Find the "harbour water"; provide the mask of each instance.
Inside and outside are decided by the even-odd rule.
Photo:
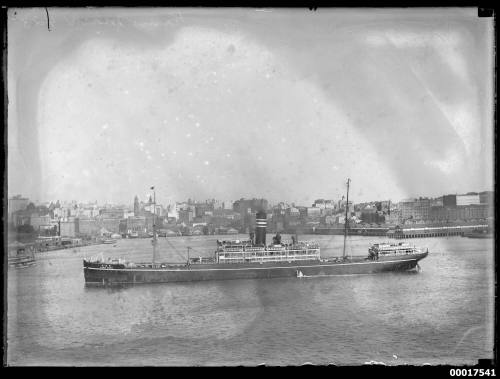
[[[475,364],[479,358],[493,358],[494,296],[494,251],[492,239],[473,239],[457,237],[405,240],[429,248],[430,255],[420,263],[421,272],[312,278],[296,278],[143,285],[117,289],[85,288],[81,259],[102,253],[104,257],[119,257],[136,261],[150,261],[152,248],[150,239],[117,240],[116,245],[100,245],[38,254],[36,266],[8,270],[8,330],[7,365],[142,365],[271,365],[298,365],[308,362],[316,364],[361,365],[372,360],[390,364]],[[217,239],[247,238],[241,235],[159,238],[159,252],[164,261],[186,261],[187,246],[191,247],[191,257],[213,255]],[[300,236],[302,240],[320,241],[322,256],[342,256],[343,236]],[[353,237],[348,238],[347,254],[364,255],[371,243],[385,241],[380,237]]]

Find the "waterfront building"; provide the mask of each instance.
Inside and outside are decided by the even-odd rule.
[[[465,195],[457,195],[456,198],[457,202],[457,206],[475,205],[479,205],[480,203],[480,195],[476,193],[469,193]]]
[[[430,220],[437,222],[445,223],[450,222],[458,222],[463,221],[465,222],[473,220],[484,220],[493,217],[493,207],[487,204],[479,204],[475,205],[458,206],[454,208],[448,207],[432,207],[430,214]]]
[[[59,232],[61,237],[76,237],[78,233],[77,226],[77,224],[75,220],[71,220],[73,221],[61,221],[59,224],[60,227]]]
[[[336,223],[336,216],[330,215],[331,216],[326,216],[325,219],[324,223],[327,225],[332,225]]]
[[[433,207],[442,207],[444,205],[443,202],[443,198],[442,196],[437,198],[431,199],[430,206]]]
[[[398,209],[392,209],[390,213],[386,215],[385,216],[385,223],[393,225],[397,225],[401,223],[402,221],[402,219],[400,213]]]
[[[98,235],[100,228],[97,222],[97,220],[88,218],[81,217],[76,220],[76,222],[78,226],[79,235],[84,236],[93,236]]]
[[[126,221],[126,226],[127,232],[144,232],[147,230],[146,227],[146,217],[142,216],[136,216],[132,217],[129,217]]]
[[[492,191],[486,191],[479,193],[480,203],[480,204],[484,204],[493,205],[494,197],[494,192]]]
[[[431,200],[427,198],[420,198],[416,199],[405,200],[400,203],[401,216],[403,219],[428,220],[429,218],[431,204]]]
[[[445,207],[456,207],[457,205],[457,195],[451,194],[449,195],[444,195],[442,198],[444,208]]]
[[[120,229],[120,223],[122,219],[114,218],[103,218],[99,220],[98,225],[102,228],[109,232],[114,233],[119,233]]]

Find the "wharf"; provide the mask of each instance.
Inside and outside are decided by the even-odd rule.
[[[421,227],[397,227],[388,231],[387,233],[387,237],[396,239],[415,238],[442,237],[445,236],[463,236],[473,232],[484,232],[490,230],[490,226],[486,224],[480,224],[478,225],[447,226]]]
[[[377,236],[386,236],[390,228],[388,227],[349,227],[347,230],[347,235]],[[316,227],[311,230],[311,234],[328,235],[344,235],[344,227],[335,227],[331,228],[325,227]]]

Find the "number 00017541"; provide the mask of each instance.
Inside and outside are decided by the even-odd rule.
[[[495,369],[450,369],[450,376],[496,376]]]

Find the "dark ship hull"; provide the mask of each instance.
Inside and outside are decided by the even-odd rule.
[[[185,265],[159,264],[154,266],[135,268],[126,267],[122,264],[109,264],[84,261],[84,277],[87,285],[104,286],[155,283],[185,282],[215,280],[248,279],[261,279],[291,277],[311,277],[326,276],[371,274],[383,272],[408,271],[416,268],[418,261],[426,257],[428,252],[413,254],[389,257],[382,257],[378,260],[369,260],[363,257],[344,261],[324,260],[313,260],[309,261],[226,264],[210,263]]]

